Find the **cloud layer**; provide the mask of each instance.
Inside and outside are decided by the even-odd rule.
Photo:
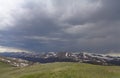
[[[120,8],[119,10],[120,5],[120,1],[118,0],[22,0],[14,1],[16,0],[11,0],[11,4],[7,2],[9,0],[4,0],[4,5],[0,5],[3,8],[0,8],[0,19],[1,20],[0,25],[0,45],[2,46],[18,48],[26,50],[38,52],[47,51],[80,51],[97,52],[106,53],[104,52],[114,51],[119,52],[120,50],[120,41],[119,43],[120,37],[120,14]]]

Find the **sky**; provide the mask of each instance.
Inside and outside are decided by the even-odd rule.
[[[105,53],[114,52],[119,53],[120,51],[120,0],[0,0],[0,52],[4,52],[8,51],[18,52],[22,51],[31,52],[62,52],[66,51],[75,52],[86,52]]]

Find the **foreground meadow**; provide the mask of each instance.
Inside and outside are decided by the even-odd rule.
[[[30,66],[21,68],[17,67],[13,67],[6,64],[0,62],[0,78],[120,78],[120,67],[118,66],[103,66],[95,65],[80,63],[64,63],[66,62],[60,63],[53,63],[41,64],[37,64]]]

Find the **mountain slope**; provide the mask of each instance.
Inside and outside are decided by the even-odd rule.
[[[8,64],[1,62],[0,63],[0,78],[4,78],[7,76],[7,73],[14,70],[15,68]],[[8,77],[9,77],[9,76],[8,75]],[[5,76],[5,77],[4,77],[4,76]]]
[[[77,63],[56,63],[40,64],[36,64],[28,67],[20,68],[16,67],[18,68],[8,66],[4,68],[3,63],[2,65],[0,62],[0,67],[3,67],[4,70],[5,68],[5,71],[1,74],[0,72],[0,78],[120,78],[120,67],[118,66],[105,66],[93,65],[89,64]],[[1,73],[3,71],[1,70],[0,70]]]

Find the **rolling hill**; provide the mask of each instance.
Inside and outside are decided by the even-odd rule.
[[[120,67],[118,66],[106,66],[94,65],[90,64],[78,63],[67,63],[63,62],[59,63],[58,61],[58,63],[54,63],[40,64],[36,64],[26,67],[21,67],[23,68],[17,67],[13,67],[4,63],[0,62],[0,78],[120,78]]]

